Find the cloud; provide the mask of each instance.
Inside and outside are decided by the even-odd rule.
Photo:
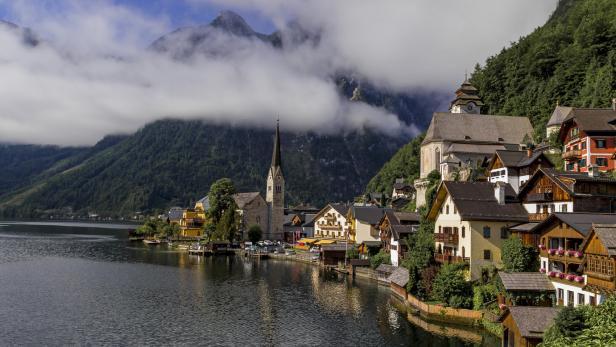
[[[181,61],[144,49],[155,38],[171,30],[168,18],[147,16],[133,9],[105,1],[55,1],[43,6],[31,1],[4,2],[0,0],[0,5],[9,7],[18,24],[30,26],[43,37],[43,45],[27,47],[14,31],[0,29],[0,115],[0,141],[70,145],[89,145],[110,133],[129,133],[156,119],[167,118],[196,119],[250,126],[269,126],[278,115],[287,129],[326,132],[352,131],[366,127],[375,128],[389,134],[417,133],[417,129],[400,121],[396,115],[360,102],[351,102],[340,97],[329,75],[341,70],[350,70],[395,91],[447,89],[460,81],[459,72],[473,64],[543,21],[554,6],[540,5],[524,0],[501,2],[502,8],[487,1],[451,1],[449,8],[438,2],[384,2],[379,7],[359,0],[349,7],[347,2],[278,0],[256,1],[231,0],[234,7],[258,9],[282,26],[291,18],[297,18],[304,26],[322,30],[320,45],[305,44],[282,50],[276,50],[258,40],[232,39],[220,33],[208,42],[228,52],[223,56],[205,56]],[[529,15],[524,7],[542,12]],[[487,7],[481,11],[474,3],[481,3]],[[478,24],[472,24],[466,16],[473,17]]]

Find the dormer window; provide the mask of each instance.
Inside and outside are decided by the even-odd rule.
[[[504,139],[500,137],[498,139],[499,142],[504,142]]]
[[[471,137],[467,135],[465,135],[465,140],[471,140]]]

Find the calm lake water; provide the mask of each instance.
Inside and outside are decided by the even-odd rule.
[[[438,337],[412,324],[391,305],[389,291],[368,281],[352,280],[321,271],[314,266],[279,260],[246,260],[241,257],[229,256],[203,258],[168,250],[166,246],[149,247],[138,243],[129,243],[123,229],[30,224],[26,225],[0,222],[0,345],[232,345],[419,346],[465,346],[469,344],[455,338]],[[491,340],[483,345],[494,345],[499,340]]]

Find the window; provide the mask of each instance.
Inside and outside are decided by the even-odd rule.
[[[537,204],[536,207],[536,213],[540,213],[541,211],[541,205]]]
[[[596,165],[599,166],[605,166],[609,165],[607,163],[607,158],[596,158]]]
[[[604,139],[598,139],[594,141],[596,142],[596,148],[606,148],[606,140]]]
[[[557,294],[557,298],[561,303],[564,299],[564,290],[560,288],[559,287]]]
[[[442,233],[442,228],[443,227],[439,226],[439,233]]]
[[[491,251],[489,250],[484,250],[483,252],[484,256],[484,260],[491,260]]]
[[[260,220],[261,222],[260,216],[257,216],[256,219],[256,224],[259,225],[260,225]]]
[[[581,148],[582,150],[588,148],[586,146],[586,142],[582,142],[581,144]]]
[[[579,159],[578,166],[579,167],[586,167],[586,160],[585,158],[580,160]]]
[[[449,205],[446,205],[446,214],[449,214]]]
[[[484,238],[490,238],[491,234],[491,230],[489,226],[484,226],[483,229],[483,234]]]
[[[391,245],[391,250],[396,251],[397,251],[397,245]]]
[[[566,206],[568,205],[564,204],[562,205],[561,206],[561,212],[567,212],[568,207]]]
[[[578,305],[584,305],[585,303],[585,295],[582,293],[578,293]]]
[[[502,227],[501,230],[501,236],[500,234],[501,239],[507,239],[509,237],[509,233],[508,232],[507,227]]]
[[[589,296],[589,303],[591,306],[595,306],[596,304],[596,300],[594,296]]]
[[[464,238],[465,236],[465,227],[463,226],[461,230],[461,237]]]
[[[458,234],[458,229],[459,231],[458,227],[454,227],[454,234],[458,235],[456,234]]]
[[[463,245],[462,250],[462,258],[465,258],[465,248]]]
[[[457,214],[457,209],[455,205],[454,204],[454,208],[453,213],[456,214]]]
[[[574,292],[572,291],[567,291],[567,306],[572,307],[574,306]]]
[[[550,206],[550,212],[556,212],[555,206],[556,205],[552,204]]]

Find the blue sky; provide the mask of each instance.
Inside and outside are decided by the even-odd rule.
[[[251,11],[244,9],[235,9],[204,1],[176,0],[108,0],[117,5],[124,6],[142,13],[148,16],[157,17],[166,17],[171,21],[171,26],[175,28],[184,26],[209,23],[216,17],[221,10],[233,10],[242,16],[257,32],[268,33],[274,32],[275,28],[271,21],[255,11]],[[21,24],[13,15],[8,4],[0,0],[0,19]],[[59,3],[52,0],[28,0],[28,2],[35,2],[39,6],[44,6],[51,12],[61,10]]]

